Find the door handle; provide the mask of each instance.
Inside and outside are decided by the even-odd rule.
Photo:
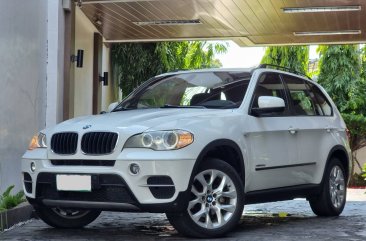
[[[299,131],[297,130],[299,129],[290,127],[288,130],[290,134],[294,135]]]
[[[328,127],[325,127],[325,130],[329,133],[334,129],[336,128],[331,126],[330,126],[326,126]]]

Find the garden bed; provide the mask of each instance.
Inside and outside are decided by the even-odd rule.
[[[24,202],[18,205],[18,206],[8,210],[0,211],[0,232],[11,227],[12,226],[18,223],[26,221],[32,218],[33,212],[33,208],[28,202]]]

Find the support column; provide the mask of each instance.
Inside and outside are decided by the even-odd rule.
[[[62,1],[58,0],[48,0],[47,3],[48,14],[47,19],[47,70],[47,86],[46,127],[50,127],[63,120],[63,91],[64,69],[64,49],[65,17],[64,11],[62,5]]]

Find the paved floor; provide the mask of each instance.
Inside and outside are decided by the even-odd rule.
[[[332,218],[319,218],[314,216],[306,200],[301,199],[290,201],[251,205],[245,206],[245,212],[238,227],[232,232],[220,240],[279,240],[283,241],[290,240],[312,241],[317,240],[366,240],[366,199],[365,190],[350,190],[348,194],[348,201],[343,213],[340,217]],[[75,230],[58,230],[49,227],[39,220],[32,220],[22,225],[17,226],[0,234],[0,240],[104,240],[184,240],[185,238],[181,236],[171,227],[163,214],[140,214],[124,213],[104,212],[95,222],[83,229]]]

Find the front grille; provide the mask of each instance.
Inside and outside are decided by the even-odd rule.
[[[52,165],[61,166],[114,166],[115,164],[115,160],[51,160]]]
[[[56,184],[56,173],[41,173],[38,175],[37,182],[36,197],[42,199],[46,199],[68,201],[78,201],[101,202],[127,203],[136,205],[138,203],[133,195],[132,195],[125,182],[120,176],[113,174],[91,174],[92,180],[92,192],[62,191],[57,191]]]
[[[69,132],[65,132],[63,133],[57,133],[52,136],[51,141],[51,148],[54,153],[66,155],[67,154],[75,154],[77,149],[78,135],[77,133]]]
[[[108,132],[90,132],[84,134],[81,141],[81,149],[85,154],[98,155],[104,154],[108,154],[112,153],[116,145],[118,137],[118,133]]]

